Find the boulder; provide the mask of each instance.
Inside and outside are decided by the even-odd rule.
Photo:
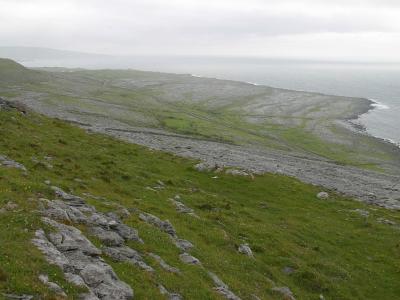
[[[163,231],[167,233],[173,237],[177,237],[176,231],[175,230],[171,223],[168,220],[164,221],[161,220],[157,217],[151,214],[145,213],[140,213],[139,217],[141,220],[154,226],[157,227]]]
[[[180,273],[179,269],[176,268],[169,265],[159,256],[153,253],[149,253],[148,255],[157,261],[163,269],[169,272],[174,273]]]
[[[127,300],[133,298],[133,291],[128,285],[120,280],[109,265],[99,256],[102,252],[98,249],[84,236],[80,230],[72,226],[66,225],[44,217],[42,220],[56,230],[49,232],[47,237],[43,230],[38,230],[35,237],[32,242],[42,251],[48,261],[60,267],[63,271],[68,281],[83,287],[87,287],[90,292],[80,296],[81,299],[92,300]],[[110,229],[110,220],[117,224],[117,221],[99,214],[94,220],[98,220],[104,217],[107,222],[106,228],[99,226],[91,225],[90,230],[106,244],[116,246],[121,246],[125,240],[119,235]],[[85,211],[98,214],[93,209],[86,205],[81,198],[66,193],[61,190],[56,189],[58,196],[65,199],[67,207],[61,205],[62,201],[58,202],[54,201],[57,208],[64,208],[66,212],[77,210]],[[114,255],[124,256],[133,260],[137,254],[134,250],[127,248],[118,249]]]
[[[47,238],[44,231],[40,229],[35,232],[35,238],[32,239],[32,243],[43,253],[47,261],[51,264],[57,265],[60,268],[65,271],[66,270],[70,269],[70,265],[68,260]]]
[[[179,257],[181,261],[187,264],[197,265],[201,265],[201,264],[200,260],[194,257],[187,253],[182,253],[184,254],[180,254]]]
[[[229,288],[227,284],[226,284],[215,274],[209,271],[208,270],[208,274],[213,281],[215,286],[214,290],[215,290],[225,298],[231,300],[240,300],[240,298],[233,293]]]
[[[107,247],[103,248],[103,253],[112,258],[113,260],[121,262],[128,262],[134,265],[138,266],[144,270],[151,272],[155,271],[154,270],[154,269],[146,264],[143,259],[141,255],[136,251],[126,246],[122,246],[118,247]]]
[[[73,206],[77,206],[77,207],[86,205],[83,199],[78,196],[77,196],[67,193],[60,188],[55,186],[52,186],[51,188],[55,193],[57,197],[61,198],[66,201],[67,201],[69,205]]]
[[[137,230],[130,227],[124,224],[121,223],[116,225],[111,229],[113,230],[121,236],[124,240],[129,241],[136,241],[142,243],[143,243],[143,240],[140,238]]]
[[[245,244],[241,244],[238,248],[238,252],[242,254],[246,255],[250,257],[253,257],[253,253],[251,249],[247,243]]]
[[[131,288],[126,284],[118,280],[117,276],[111,268],[107,264],[102,265],[98,264],[89,264],[79,273],[84,281],[94,292],[97,297],[101,299],[118,300],[122,300],[133,299],[133,292]]]
[[[104,229],[101,227],[97,226],[93,226],[89,228],[89,233],[94,236],[98,238],[104,245],[109,246],[121,246],[124,242],[124,240],[120,235],[113,231]]]
[[[190,215],[198,218],[199,217],[195,214],[193,209],[188,207],[183,203],[182,202],[175,199],[169,199],[171,203],[175,206],[176,210],[180,213],[188,214]]]
[[[321,199],[325,200],[329,198],[329,194],[326,192],[320,192],[317,194],[317,198],[320,199]]]
[[[8,158],[8,157],[1,155],[0,156],[0,165],[1,165],[8,168],[12,168],[19,169],[25,172],[27,171],[27,170],[24,165],[21,164]]]
[[[175,245],[181,250],[185,252],[186,252],[193,248],[194,246],[191,242],[183,239],[175,238],[177,239],[173,239]]]
[[[44,213],[46,216],[53,219],[75,223],[80,223],[85,224],[88,218],[78,209],[76,207],[67,205],[65,202],[58,200],[51,201],[44,199],[40,199],[47,204],[47,208]]]

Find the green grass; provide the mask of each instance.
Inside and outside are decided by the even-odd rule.
[[[49,76],[45,73],[28,69],[17,63],[9,59],[0,58],[0,84],[18,83],[37,82],[49,79]]]
[[[0,208],[10,200],[20,205],[18,210],[0,215],[0,292],[42,295],[44,300],[55,298],[36,278],[41,273],[47,273],[52,280],[62,285],[74,300],[79,290],[63,281],[60,270],[47,264],[40,253],[29,243],[36,229],[43,227],[37,208],[39,197],[53,198],[52,191],[43,182],[48,179],[55,185],[80,195],[85,192],[104,197],[106,201],[87,198],[88,202],[101,211],[113,211],[119,204],[131,209],[136,208],[170,220],[180,236],[196,244],[192,254],[201,260],[205,268],[217,274],[241,299],[252,299],[252,293],[263,299],[281,299],[270,291],[272,279],[280,286],[289,286],[298,299],[317,299],[321,293],[327,299],[396,299],[400,293],[400,242],[400,230],[377,222],[377,217],[383,217],[400,223],[400,213],[372,207],[335,195],[328,201],[318,200],[315,196],[321,189],[284,176],[268,174],[251,179],[220,174],[214,179],[215,174],[198,172],[193,169],[195,162],[95,134],[89,134],[68,124],[34,114],[24,116],[18,113],[0,111],[0,153],[24,164],[29,170],[27,177],[17,170],[0,167]],[[178,251],[165,234],[139,220],[137,214],[132,214],[125,222],[138,229],[145,244],[130,243],[132,247],[143,252],[155,252],[171,265],[181,269],[182,275],[167,274],[148,256],[145,260],[158,271],[152,276],[133,266],[109,261],[120,278],[131,285],[138,299],[162,299],[155,283],[160,282],[170,290],[181,293],[185,299],[222,299],[212,289],[212,283],[203,269],[182,264],[178,258]],[[195,209],[200,219],[178,214],[167,198],[180,194],[184,203]],[[237,245],[248,242],[255,253],[255,260],[236,253]],[[43,161],[45,156],[51,156],[54,169],[46,169],[43,163],[33,162],[32,156]],[[145,188],[155,186],[157,179],[166,182],[166,189],[156,192]],[[370,215],[367,219],[352,211],[357,208],[369,209]],[[294,267],[295,273],[286,276],[281,270],[287,266]]]

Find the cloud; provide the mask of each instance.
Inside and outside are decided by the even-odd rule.
[[[292,56],[299,52],[303,56],[309,53],[316,55],[314,49],[319,49],[318,55],[332,56],[337,48],[347,49],[349,58],[355,56],[357,47],[351,40],[358,40],[367,48],[374,52],[372,56],[395,57],[395,50],[375,46],[377,36],[385,36],[387,40],[383,43],[387,48],[397,44],[398,35],[400,31],[400,1],[384,0],[231,0],[117,0],[110,1],[100,0],[60,0],[56,1],[44,0],[0,0],[0,40],[3,45],[23,45],[120,54],[150,53],[159,54],[206,54],[233,55],[237,53],[252,55],[270,55],[274,52],[285,53]],[[346,44],[334,46],[337,39]],[[286,48],[285,43],[290,45],[291,49]],[[311,36],[317,40],[310,40]]]

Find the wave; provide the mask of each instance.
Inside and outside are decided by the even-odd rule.
[[[255,86],[260,86],[261,84],[256,83],[252,82],[245,82],[245,83]]]
[[[374,107],[378,109],[390,109],[390,107],[389,106],[378,101],[373,99],[368,99],[373,102],[375,102],[371,105]]]

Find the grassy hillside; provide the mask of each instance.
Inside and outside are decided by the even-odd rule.
[[[380,217],[400,224],[400,213],[365,205],[333,194],[328,200],[317,199],[318,187],[307,185],[291,178],[275,175],[257,176],[253,179],[248,177],[236,177],[224,174],[201,173],[193,169],[194,162],[119,141],[106,136],[91,134],[63,122],[34,114],[23,115],[15,111],[0,110],[0,154],[24,164],[28,172],[0,166],[0,210],[10,201],[18,206],[0,213],[0,299],[3,293],[35,295],[36,299],[59,299],[38,280],[38,274],[47,273],[52,281],[62,286],[72,300],[81,290],[65,281],[59,269],[48,264],[41,253],[29,242],[38,228],[50,229],[41,223],[39,198],[54,199],[54,193],[44,182],[49,179],[53,184],[82,197],[100,211],[115,211],[121,206],[126,207],[132,214],[123,222],[137,229],[145,244],[130,241],[129,246],[144,254],[145,261],[156,270],[152,275],[130,264],[114,262],[105,257],[121,279],[133,288],[136,299],[162,299],[156,283],[162,283],[168,290],[180,293],[186,299],[224,299],[212,289],[213,285],[205,270],[215,272],[241,299],[283,299],[271,290],[274,285],[290,287],[297,299],[338,299],[397,299],[400,294],[400,261],[399,226],[378,223]],[[166,234],[138,219],[138,209],[171,221],[180,236],[192,242],[196,246],[191,253],[202,261],[204,268],[183,264],[178,258],[179,253]],[[186,205],[194,209],[199,218],[179,214],[168,199],[178,194]],[[150,257],[145,254],[150,252],[156,253],[171,265],[181,269],[180,276],[166,272]],[[248,242],[254,253],[254,259],[238,253],[237,246]],[[163,189],[154,189],[159,179],[166,184]],[[100,241],[91,238],[94,244],[101,247]],[[370,213],[368,217],[360,215],[364,210]],[[77,226],[86,233],[85,226]]]
[[[0,58],[0,81],[3,85],[4,83],[9,84],[33,83],[35,83],[42,81],[49,80],[49,76],[46,73],[38,71],[30,70],[15,62],[13,60]]]

